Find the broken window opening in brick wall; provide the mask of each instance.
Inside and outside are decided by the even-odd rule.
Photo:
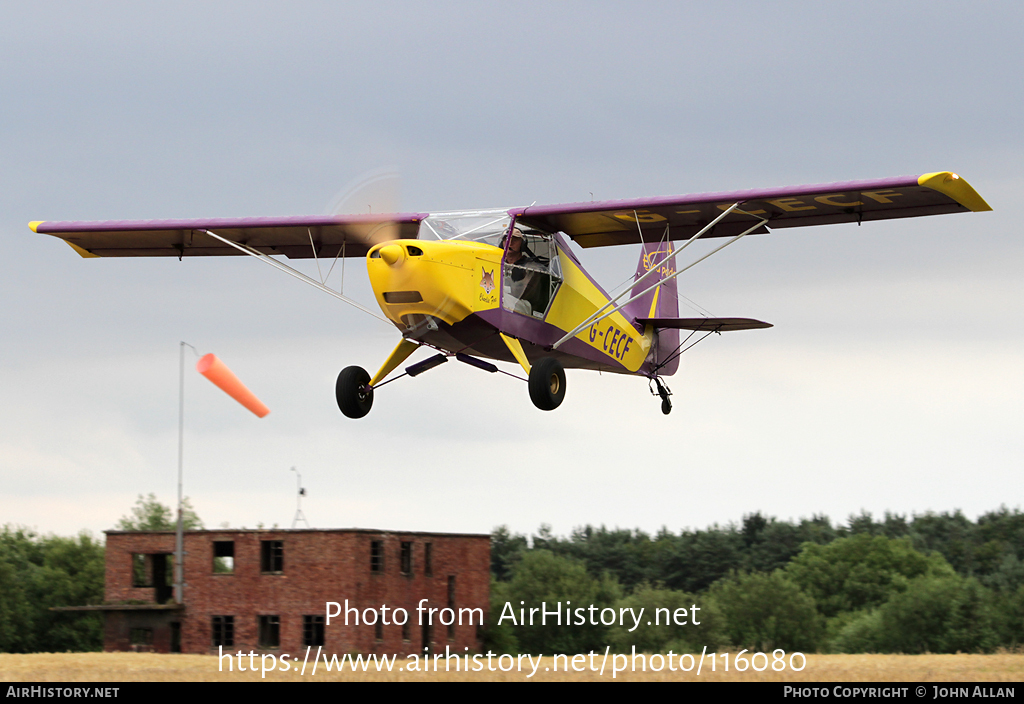
[[[139,588],[152,587],[152,563],[147,554],[132,553],[131,557],[132,563],[132,587]]]
[[[424,575],[428,577],[433,575],[432,547],[432,543],[424,543]]]
[[[258,617],[258,646],[265,648],[276,648],[280,646],[280,618],[276,615],[262,615]]]
[[[232,574],[234,571],[234,541],[213,541],[213,574]]]
[[[166,553],[144,554],[134,552],[131,556],[132,584],[133,588],[154,588],[154,600],[158,603],[164,603],[169,600],[173,593],[173,555]]]
[[[428,654],[432,653],[434,651],[433,634],[433,629],[431,624],[425,619],[421,627],[421,647],[422,651]]]
[[[170,653],[181,653],[181,622],[175,621],[170,623]]]
[[[264,573],[283,573],[283,541],[277,540],[263,540],[261,543],[261,571]]]
[[[384,545],[382,540],[371,541],[370,548],[370,571],[373,573],[383,573],[384,569]]]
[[[155,601],[162,604],[167,602],[173,597],[173,585],[174,573],[173,569],[174,561],[173,555],[164,553],[151,555],[153,581]]]
[[[303,618],[303,646],[322,646],[325,644],[324,639],[325,617],[321,615],[305,615]]]
[[[411,631],[410,620],[407,618],[404,624],[402,624],[402,638],[403,642],[407,643],[411,642]]]
[[[153,628],[131,628],[129,634],[130,644],[133,646],[152,646],[153,642]]]
[[[413,571],[412,566],[412,560],[413,542],[402,541],[401,545],[400,570],[402,575],[407,576],[411,576]]]
[[[216,648],[217,646],[232,647],[234,644],[234,616],[212,616],[212,646]]]
[[[378,619],[374,625],[375,633],[375,641],[379,643],[383,641],[383,627],[382,620]]]

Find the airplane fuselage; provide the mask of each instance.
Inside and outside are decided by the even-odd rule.
[[[510,262],[503,248],[482,242],[450,240],[395,240],[373,247],[366,256],[369,276],[379,308],[407,338],[445,350],[511,362],[517,361],[499,332],[518,340],[529,360],[555,356],[566,368],[582,368],[621,373],[643,373],[655,332],[641,329],[618,311],[587,328],[553,351],[552,344],[608,302],[609,296],[589,275],[556,237],[550,241],[550,255],[521,267]]]

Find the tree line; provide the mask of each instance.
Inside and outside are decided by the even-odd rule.
[[[562,538],[545,525],[530,537],[497,527],[491,539],[491,611],[485,645],[500,652],[580,653],[612,647],[618,650],[699,652],[703,647],[814,652],[987,652],[1024,646],[1024,513],[1002,508],[971,521],[959,512],[903,516],[888,513],[878,521],[866,512],[836,526],[824,515],[792,522],[750,513],[739,523],[673,533],[665,528],[652,535],[642,531],[585,526]],[[23,527],[5,526],[0,532],[0,652],[80,651],[102,649],[101,614],[54,612],[49,607],[103,603],[104,547],[86,532],[74,537],[43,536]],[[506,602],[518,609],[569,602],[578,607],[644,610],[645,618],[635,627],[590,622],[574,626],[497,624]],[[172,511],[146,496],[115,526],[121,530],[165,530],[174,527]],[[186,526],[202,527],[201,520],[187,507]],[[647,627],[647,617],[656,614],[670,622]],[[684,623],[668,618],[682,610],[690,614]]]
[[[104,546],[85,532],[74,538],[41,535],[22,527],[5,526],[0,532],[0,652],[28,653],[33,652],[89,651],[102,649],[102,617],[96,613],[64,613],[49,611],[50,607],[102,603],[104,587]]]
[[[700,625],[593,625],[577,628],[491,623],[487,636],[490,646],[512,652],[587,652],[610,644],[618,650],[699,652],[703,647],[814,652],[987,652],[1024,645],[1024,513],[1003,508],[971,521],[960,512],[906,516],[887,513],[880,521],[865,512],[838,526],[822,515],[790,523],[756,513],[744,516],[741,523],[673,533],[665,528],[653,535],[637,530],[581,527],[567,537],[554,536],[547,525],[530,537],[500,527],[492,533],[492,622],[507,602],[536,606],[566,602],[653,614],[660,608],[666,615],[680,608],[697,606],[702,617]]]

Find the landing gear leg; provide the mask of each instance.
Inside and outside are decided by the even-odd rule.
[[[662,401],[661,406],[662,413],[666,415],[670,414],[672,409],[672,404],[669,398],[671,393],[666,384],[662,381],[660,377],[655,377],[654,381],[655,381],[657,388],[657,393],[660,397]]]

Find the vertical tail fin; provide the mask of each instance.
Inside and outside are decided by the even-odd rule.
[[[674,318],[679,316],[677,288],[677,280],[673,278],[629,304],[624,311],[628,319],[633,320],[640,318]],[[646,279],[631,291],[631,297],[661,281],[675,273],[675,261],[664,262],[673,250],[671,241],[643,243],[634,279],[635,281],[652,269],[657,269],[657,273]],[[654,361],[659,363],[670,356],[679,344],[679,329],[663,329],[655,333],[654,350]],[[671,375],[677,370],[678,358],[660,370],[658,374]]]

